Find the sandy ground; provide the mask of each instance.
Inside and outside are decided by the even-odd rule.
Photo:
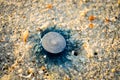
[[[116,0],[0,0],[0,80],[120,80],[120,1]],[[35,56],[30,55],[32,47],[33,47],[34,43],[31,42],[35,37],[30,38],[31,34],[32,35],[38,34],[41,30],[43,30],[46,28],[55,25],[61,28],[65,28],[75,32],[75,38],[76,38],[83,41],[83,45],[81,47],[79,51],[78,49],[77,55],[73,54],[72,53],[74,53],[74,51],[71,52],[71,55],[69,58],[72,62],[66,62],[64,67],[60,65],[59,66],[55,65],[51,65],[51,68],[48,69],[45,63],[41,64],[41,66],[38,66],[36,60]],[[40,61],[41,59],[45,57],[40,57]]]

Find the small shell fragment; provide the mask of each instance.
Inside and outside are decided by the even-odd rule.
[[[94,26],[91,22],[91,24],[89,24],[89,28],[94,28]]]
[[[42,30],[46,29],[50,24],[50,22],[47,22],[43,24],[40,28]]]
[[[93,51],[88,43],[87,41],[86,44],[85,42],[83,46],[87,53],[87,55],[85,55],[89,58],[91,58],[95,55],[93,55]]]
[[[94,24],[90,23],[92,24],[89,24],[89,28],[94,28]]]
[[[115,73],[114,72],[116,71],[114,67],[112,70],[111,68],[111,72]]]
[[[53,5],[52,4],[48,4],[47,7],[48,9],[52,9]]]
[[[95,19],[95,16],[91,15],[90,17],[89,15],[89,20],[92,21]]]
[[[18,73],[22,73],[23,71],[24,70],[20,69],[19,68]]]
[[[105,21],[106,23],[110,22],[110,19],[106,18],[105,17]]]
[[[34,68],[29,68],[28,70],[28,74],[34,73]]]
[[[120,0],[118,0],[118,6],[120,6]]]
[[[27,29],[23,34],[23,40],[26,44],[29,34],[29,31]]]
[[[42,65],[41,70],[45,71],[46,69],[44,65],[43,67]]]

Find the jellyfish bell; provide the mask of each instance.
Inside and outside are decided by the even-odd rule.
[[[66,46],[66,41],[64,37],[60,34],[56,32],[49,32],[45,34],[42,39],[42,45],[45,50],[50,53],[57,54],[63,51],[64,51],[64,50]]]

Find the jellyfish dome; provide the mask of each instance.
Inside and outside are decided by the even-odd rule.
[[[64,37],[59,33],[55,32],[49,32],[45,34],[42,39],[42,45],[45,50],[50,53],[57,54],[63,51],[64,51],[64,50],[66,46],[66,41]]]

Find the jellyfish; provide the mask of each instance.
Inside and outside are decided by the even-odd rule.
[[[35,34],[34,37],[38,37],[34,40],[33,50],[32,48],[32,54],[35,55],[36,59],[37,65],[41,66],[43,65],[47,65],[47,68],[51,69],[51,67],[55,65],[59,66],[63,65],[62,66],[66,65],[67,61],[70,64],[72,64],[72,62],[68,57],[72,55],[73,54],[71,54],[73,50],[79,49],[80,45],[79,47],[79,40],[76,40],[72,38],[73,35],[72,30],[61,28],[54,26],[53,27],[49,27],[42,31],[38,34]]]

